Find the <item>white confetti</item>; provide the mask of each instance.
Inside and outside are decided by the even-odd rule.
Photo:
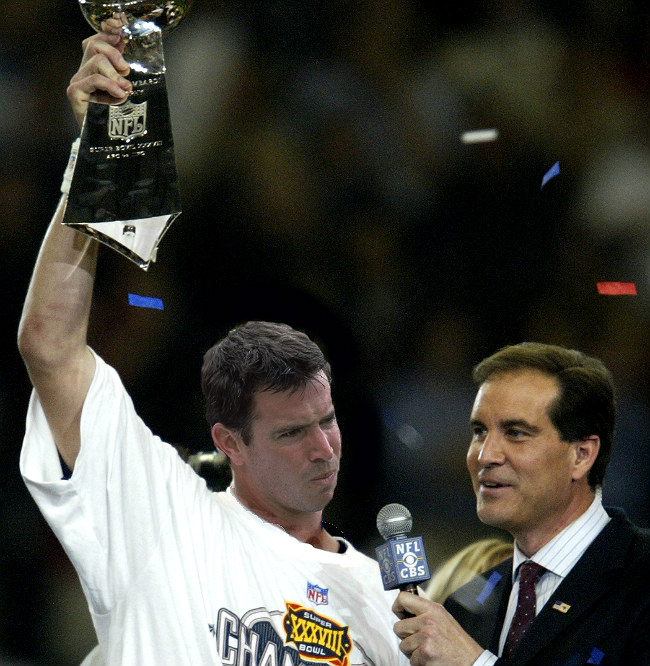
[[[461,141],[466,144],[480,143],[493,141],[497,139],[499,134],[498,129],[489,129],[475,130],[464,132],[461,136]]]

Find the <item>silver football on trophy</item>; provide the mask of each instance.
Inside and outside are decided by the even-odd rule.
[[[186,15],[190,7],[192,0],[160,0],[156,2],[141,0],[125,0],[121,2],[114,0],[78,0],[81,9],[86,19],[95,30],[100,32],[102,22],[111,18],[120,19],[125,27],[132,25],[136,21],[142,21],[151,22],[158,26],[161,31],[168,31],[177,26]]]

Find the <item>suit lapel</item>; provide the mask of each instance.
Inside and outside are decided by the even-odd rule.
[[[615,584],[616,577],[611,575],[613,571],[621,568],[631,541],[633,533],[625,523],[613,518],[585,552],[540,612],[524,637],[517,651],[510,662],[514,665],[527,663],[573,623],[592,607],[595,602]],[[561,608],[554,608],[557,603]]]
[[[458,590],[451,596],[446,605],[451,612],[461,623],[465,629],[478,643],[496,654],[498,650],[498,644],[512,583],[512,558],[477,577]]]

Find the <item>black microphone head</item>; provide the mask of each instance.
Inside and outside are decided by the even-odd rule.
[[[396,536],[406,536],[412,528],[413,521],[409,510],[403,505],[397,503],[393,503],[385,506],[380,510],[377,516],[377,528],[381,536],[386,540]]]

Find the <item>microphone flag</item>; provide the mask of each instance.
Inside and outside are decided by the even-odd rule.
[[[422,537],[416,536],[391,539],[375,549],[377,559],[379,564],[383,585],[385,590],[401,589],[430,579],[430,574]]]

